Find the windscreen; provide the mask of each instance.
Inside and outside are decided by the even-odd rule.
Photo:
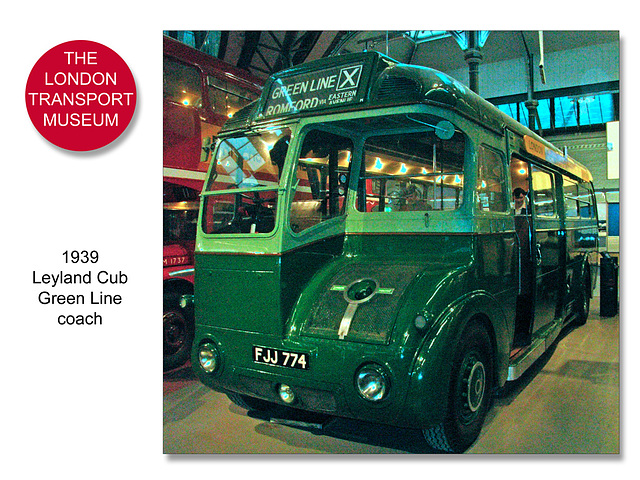
[[[203,231],[208,234],[221,233],[269,233],[274,229],[277,203],[277,191],[291,135],[289,129],[270,129],[257,134],[220,139],[204,194],[204,215],[202,225]],[[225,191],[219,194],[207,195],[207,192]]]
[[[222,190],[232,188],[249,188],[267,186],[277,186],[279,180],[290,138],[290,131],[286,129],[277,129],[247,136],[232,137],[220,140],[206,191]]]

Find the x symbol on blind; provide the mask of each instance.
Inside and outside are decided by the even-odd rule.
[[[355,77],[360,72],[362,67],[359,65],[354,67],[342,69],[340,73],[340,81],[338,85],[337,90],[348,88],[352,88],[357,87],[357,80],[360,79]]]

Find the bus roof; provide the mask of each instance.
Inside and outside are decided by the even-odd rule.
[[[435,105],[449,109],[500,134],[504,134],[506,129],[521,140],[517,147],[548,164],[569,172],[586,181],[592,181],[591,173],[586,168],[526,127],[513,119],[458,81],[443,73],[430,68],[400,63],[377,52],[366,52],[328,57],[294,67],[272,75],[266,83],[260,99],[241,110],[225,124],[222,133],[248,128],[254,124],[289,117],[300,117],[318,114],[422,103]]]

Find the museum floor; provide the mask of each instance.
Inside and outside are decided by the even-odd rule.
[[[591,312],[586,325],[561,334],[554,348],[550,349],[523,377],[509,385],[504,394],[496,398],[479,439],[467,452],[479,454],[613,454],[620,452],[620,374],[619,316],[600,317],[600,299],[597,295],[591,302]],[[399,429],[342,419],[322,424],[317,418],[305,419],[309,425],[303,426],[266,418],[232,404],[225,395],[210,390],[198,382],[188,366],[164,375],[164,453],[173,454],[191,453],[274,454],[370,454],[435,453],[424,445],[420,432]]]

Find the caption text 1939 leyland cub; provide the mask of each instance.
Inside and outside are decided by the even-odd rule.
[[[39,273],[34,270],[32,274],[33,285],[46,285],[48,289],[38,292],[37,299],[40,305],[121,305],[123,299],[121,294],[107,293],[102,290],[91,289],[87,291],[77,290],[72,293],[68,292],[62,293],[52,293],[49,289],[56,289],[71,285],[75,288],[83,289],[96,283],[104,288],[111,285],[122,285],[127,283],[129,277],[121,271],[114,273],[102,270],[96,273],[90,270],[80,273],[66,273],[62,271],[55,273]],[[60,325],[102,325],[103,321],[102,315],[95,311],[90,313],[74,314],[68,312],[57,315],[57,320]]]

